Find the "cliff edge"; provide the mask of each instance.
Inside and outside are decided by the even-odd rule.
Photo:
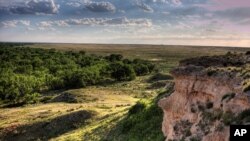
[[[175,91],[169,96],[161,99],[158,104],[163,110],[164,114],[162,126],[162,130],[167,140],[185,140],[190,141],[194,140],[211,141],[225,141],[229,140],[229,124],[248,124],[250,121],[250,78],[250,56],[247,54],[239,54],[229,53],[222,56],[218,56],[193,58],[181,61],[179,66],[171,72],[174,78],[175,86]]]

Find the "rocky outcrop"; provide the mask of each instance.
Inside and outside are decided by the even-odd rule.
[[[193,66],[189,64],[187,65],[183,65],[172,71],[172,75],[174,76],[175,90],[171,95],[160,100],[158,104],[163,110],[164,114],[162,126],[162,130],[167,140],[191,140],[214,141],[227,141],[229,138],[229,124],[247,124],[250,113],[249,109],[250,107],[249,97],[246,92],[243,92],[242,83],[244,81],[236,72],[228,73],[222,72],[215,75],[208,75],[207,67],[201,66]]]

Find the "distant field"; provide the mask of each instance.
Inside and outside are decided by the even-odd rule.
[[[227,53],[228,51],[233,52],[245,52],[249,50],[250,50],[250,48],[245,48],[223,47],[213,47],[191,46],[178,46],[156,45],[135,45],[103,44],[33,44],[28,46],[38,48],[52,49],[72,51],[78,51],[83,50],[90,54],[104,55],[113,54],[121,54],[125,57],[130,58],[138,58],[145,59],[149,60],[158,64],[159,70],[166,73],[171,69],[177,65],[180,60],[193,57],[211,55],[219,55]]]

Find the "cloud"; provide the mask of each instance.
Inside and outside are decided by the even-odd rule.
[[[76,7],[76,8],[81,6],[82,4],[79,2],[68,2],[65,4],[72,7]]]
[[[232,8],[224,10],[216,11],[215,10],[214,15],[221,18],[225,18],[230,20],[233,21],[237,22],[238,20],[242,20],[249,19],[250,17],[250,7],[242,7],[238,8]]]
[[[53,22],[51,21],[43,21],[39,23],[38,22],[37,26],[42,27],[52,27]]]
[[[81,25],[98,26],[126,26],[124,27],[133,26],[148,27],[152,26],[152,22],[151,20],[142,18],[138,19],[129,19],[125,17],[121,17],[119,18],[92,18],[74,19],[61,20],[53,21],[44,21],[37,24],[40,27],[47,27],[51,28],[53,26],[66,26]]]
[[[17,25],[30,26],[30,21],[26,20],[8,20],[10,21],[5,21],[1,22],[1,26],[3,26],[5,28],[16,27]]]
[[[250,1],[248,0],[210,0],[210,4],[211,3],[213,4],[207,7],[211,10],[217,11],[215,10],[223,10],[237,8],[248,6],[250,5]]]
[[[169,11],[170,13],[170,15],[174,16],[178,15],[176,16],[181,16],[196,15],[204,15],[209,12],[208,11],[208,10],[205,9],[201,7],[195,6],[185,6],[187,7],[183,7],[175,8]]]
[[[112,3],[108,2],[87,2],[85,5],[85,7],[89,10],[93,12],[113,12],[117,9],[116,8]]]
[[[181,0],[146,0],[147,2],[156,3],[161,3],[168,4],[172,6],[179,6],[183,3],[182,2]]]
[[[250,25],[250,18],[246,19],[245,19],[238,22],[239,24],[244,25]]]
[[[22,4],[23,5],[18,5],[9,7],[9,11],[14,14],[56,14],[58,11],[59,7],[60,6],[55,4],[54,0],[31,0],[27,2]]]
[[[153,7],[152,9],[149,5],[145,4],[142,0],[136,0],[136,5],[140,8],[146,12],[154,12]]]
[[[22,25],[29,26],[30,26],[30,21],[26,20],[19,20],[19,21]]]
[[[171,0],[172,4],[176,5],[177,6],[181,5],[182,4],[181,0]]]

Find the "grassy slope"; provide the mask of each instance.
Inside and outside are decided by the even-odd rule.
[[[49,134],[45,139],[56,140],[91,140],[95,141],[104,139],[109,140],[129,140],[133,141],[140,140],[151,140],[153,137],[155,141],[163,139],[160,128],[162,116],[161,111],[152,100],[162,89],[160,87],[156,89],[146,89],[151,85],[157,81],[147,81],[149,76],[136,78],[136,81],[119,83],[105,86],[91,87],[85,89],[69,90],[69,93],[87,98],[82,100],[81,103],[70,104],[68,103],[54,103],[31,105],[19,108],[3,109],[5,108],[0,109],[0,132],[6,132],[10,131],[15,132],[17,136],[21,132],[18,126],[22,126],[25,129],[38,125],[37,123],[45,123],[55,121],[55,125],[48,125],[49,129],[53,127],[54,130],[63,128],[64,124],[63,120],[58,120],[65,116],[71,117],[75,112],[84,110],[93,112],[92,117],[82,122],[81,121],[69,123],[75,125],[71,128],[65,126],[65,131],[60,131]],[[83,45],[61,44],[36,44],[31,47],[53,48],[65,50],[84,50],[90,53],[102,55],[113,53],[119,53],[130,58],[141,58],[150,60],[156,63],[159,69],[163,74],[167,74],[170,69],[177,65],[179,60],[186,58],[205,55],[223,54],[228,51],[244,51],[248,49],[220,48],[212,48],[196,47],[179,47],[147,46],[146,47],[131,45],[106,45],[102,46],[98,45]],[[135,104],[136,101],[143,98],[146,103],[145,109],[127,118],[127,113],[131,106]],[[43,129],[36,131],[35,130],[31,133],[37,138],[47,134],[48,130]],[[126,132],[122,131],[126,123],[134,123]],[[42,135],[35,132],[44,132]],[[157,114],[151,114],[155,112]]]
[[[17,132],[17,136],[20,132],[20,136],[17,137],[11,134],[12,138],[7,139],[18,139],[22,140],[26,136],[30,136],[30,134],[22,133],[24,130],[28,130],[29,126],[38,125],[38,123],[50,122],[57,118],[65,115],[69,115],[75,112],[83,110],[90,111],[94,115],[89,119],[85,121],[83,125],[79,118],[79,123],[77,123],[78,120],[68,124],[80,124],[75,128],[71,128],[64,132],[57,131],[49,137],[45,137],[45,139],[49,139],[54,138],[65,133],[72,134],[74,135],[71,139],[75,139],[81,140],[83,136],[74,136],[78,134],[85,132],[80,129],[86,129],[87,126],[87,131],[95,126],[95,124],[99,124],[98,122],[104,121],[105,122],[113,118],[121,116],[127,109],[137,101],[137,99],[132,97],[121,91],[111,91],[107,89],[103,88],[100,89],[96,88],[88,88],[86,89],[70,90],[70,92],[80,95],[84,94],[86,96],[95,98],[98,97],[98,100],[92,102],[88,101],[81,103],[76,103],[72,104],[66,103],[53,103],[33,105],[18,108],[0,109],[2,119],[0,123],[0,128],[4,128],[4,132],[7,132],[8,130],[12,130],[12,132]],[[42,130],[33,131],[34,138],[39,138],[44,139],[43,136],[46,135],[47,130],[41,129]],[[58,122],[55,120],[55,128],[52,128],[55,130],[63,128],[65,121]],[[21,126],[25,128],[22,129],[16,129],[17,126]],[[42,135],[37,135],[36,136],[37,132]],[[41,132],[46,132],[44,133],[40,133]],[[84,91],[84,93],[81,92]]]

